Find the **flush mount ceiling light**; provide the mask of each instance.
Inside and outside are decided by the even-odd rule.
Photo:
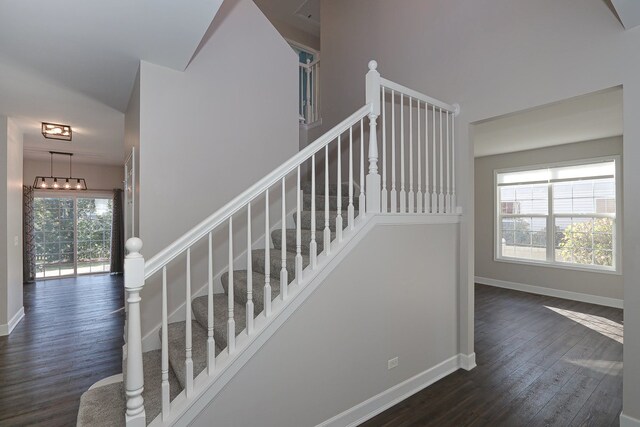
[[[86,182],[84,178],[72,177],[72,167],[71,158],[73,154],[60,152],[50,151],[51,160],[50,161],[50,176],[37,176],[34,181],[33,187],[36,189],[45,190],[87,190]],[[53,176],[53,154],[60,155],[64,155],[69,157],[69,176],[67,177]]]
[[[52,139],[70,141],[72,140],[72,130],[69,125],[65,125],[49,123],[42,122],[41,130],[44,137],[48,139]]]

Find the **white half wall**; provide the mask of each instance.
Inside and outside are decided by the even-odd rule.
[[[384,77],[448,102],[459,102],[462,111],[456,119],[457,184],[459,200],[465,213],[461,227],[461,278],[460,299],[462,352],[473,352],[474,204],[474,163],[470,124],[499,116],[622,85],[624,109],[624,155],[623,166],[625,202],[624,246],[623,250],[625,315],[624,374],[624,413],[640,420],[640,332],[640,262],[640,219],[640,199],[636,196],[640,183],[640,170],[635,163],[640,157],[640,74],[640,31],[625,31],[603,0],[532,1],[522,0],[460,0],[453,2],[418,0],[387,1],[383,0],[321,0],[321,21],[323,126],[331,126],[361,105],[364,98],[364,78],[369,60],[376,59]]]
[[[298,92],[297,57],[291,48],[251,0],[227,0],[222,5],[190,65],[183,73],[142,61],[140,69],[139,122],[139,235],[145,243],[142,252],[147,260],[217,210],[298,151]],[[143,302],[142,325],[144,334],[160,323],[160,281],[148,280],[142,295]],[[169,268],[169,312],[184,301],[184,258]],[[206,282],[206,239],[192,253],[192,284],[199,286]],[[226,231],[222,230],[219,237],[215,237],[214,263],[215,275],[226,266]],[[246,241],[244,225],[239,221],[233,225],[239,241]],[[130,105],[133,114],[137,100],[134,96]],[[238,252],[242,252],[242,245],[235,245]],[[264,223],[256,217],[255,225]],[[260,232],[254,228],[254,236],[259,236]]]
[[[346,425],[348,420],[362,418],[402,395],[425,386],[439,376],[446,375],[459,366],[457,338],[457,244],[458,224],[438,224],[434,225],[379,225],[372,229],[331,273],[306,301],[264,345],[193,422],[194,426],[312,426],[334,419],[327,425]],[[398,356],[398,367],[388,370],[388,360]]]
[[[14,120],[5,116],[0,116],[0,150],[2,154],[0,164],[0,220],[1,225],[0,232],[0,335],[8,335],[24,315],[23,304],[22,228],[23,182],[23,133]]]
[[[494,186],[494,170],[574,160],[587,159],[615,155],[622,155],[622,137],[617,137],[504,154],[475,158],[475,275],[483,278],[529,285],[572,293],[584,294],[621,301],[624,295],[623,276],[619,274],[605,273],[595,271],[575,270],[550,266],[542,266],[519,264],[494,260],[494,237],[495,232],[494,215],[495,209]],[[623,221],[623,211],[617,214],[617,221]]]

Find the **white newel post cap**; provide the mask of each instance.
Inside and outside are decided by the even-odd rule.
[[[454,103],[452,106],[454,107],[454,111],[453,112],[456,117],[460,114],[461,109],[459,104],[458,103]]]
[[[144,285],[144,277],[145,261],[140,252],[143,246],[143,243],[141,239],[136,237],[131,237],[125,244],[128,253],[125,257],[124,264],[124,285],[126,289],[135,290],[141,289]]]
[[[125,244],[125,248],[126,248],[128,252],[127,256],[131,256],[140,255],[140,251],[143,247],[143,243],[141,239],[137,237],[132,237],[127,240]]]
[[[377,61],[373,60],[371,60],[370,62],[369,60],[368,66],[369,70],[376,70],[378,65]]]

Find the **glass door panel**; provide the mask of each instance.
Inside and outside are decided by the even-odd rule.
[[[36,197],[34,201],[34,233],[36,248],[36,278],[67,276],[75,274],[74,252],[75,254],[74,236],[75,218],[74,199],[70,197]]]
[[[112,199],[104,198],[77,198],[77,274],[84,274],[110,271],[111,236],[112,218]]]

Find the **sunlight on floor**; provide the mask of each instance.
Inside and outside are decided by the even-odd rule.
[[[544,307],[566,317],[571,320],[576,322],[622,344],[623,342],[623,325],[609,319],[599,316],[568,310],[547,306]]]

